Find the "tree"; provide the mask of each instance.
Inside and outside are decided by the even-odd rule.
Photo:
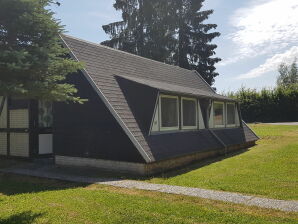
[[[278,70],[280,74],[278,78],[277,79],[277,85],[280,86],[287,86],[293,84],[298,84],[298,73],[297,60],[296,57],[292,63],[293,64],[287,65],[284,63],[280,64]]]
[[[10,96],[32,99],[40,99],[52,101],[65,101],[82,102],[82,100],[74,95],[77,91],[73,85],[63,83],[67,75],[76,71],[82,68],[82,64],[74,61],[67,57],[68,50],[62,46],[61,40],[59,35],[63,32],[63,28],[58,21],[53,18],[53,12],[47,8],[49,5],[57,2],[49,0],[0,0],[0,96],[4,96],[0,104],[0,115],[3,108],[4,103],[7,97]]]
[[[115,0],[114,9],[122,11],[122,21],[114,22],[103,26],[103,30],[110,36],[110,40],[104,41],[102,44],[121,50],[159,61],[165,62],[169,56],[169,51],[166,43],[172,39],[171,33],[167,34],[168,29],[165,24],[161,25],[164,20],[162,13],[165,5],[167,5],[167,1],[149,0]]]
[[[132,53],[159,61],[180,66],[187,69],[192,69],[198,71],[209,84],[213,84],[214,78],[219,74],[215,72],[215,63],[219,62],[220,58],[212,58],[215,54],[216,44],[209,44],[214,38],[220,35],[218,32],[209,32],[217,27],[215,24],[206,24],[202,23],[214,12],[212,10],[200,11],[204,0],[166,0],[162,1],[154,0],[115,0],[114,9],[122,11],[122,21],[116,22],[103,26],[104,31],[110,36],[110,40],[104,41],[102,44]]]
[[[184,68],[198,71],[207,82],[211,85],[214,83],[214,77],[219,76],[215,71],[216,69],[214,65],[222,59],[211,57],[215,55],[216,44],[209,44],[214,38],[219,36],[220,32],[209,32],[213,29],[216,29],[217,25],[215,24],[204,24],[203,22],[208,19],[213,12],[213,10],[201,11],[204,0],[179,0],[174,2],[177,4],[172,4],[174,8],[172,15],[177,18],[176,21],[175,28],[177,30],[177,36],[178,42],[174,49],[174,54],[173,58],[174,64]],[[178,12],[177,17],[175,11]]]

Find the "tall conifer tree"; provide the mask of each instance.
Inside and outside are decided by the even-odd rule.
[[[53,12],[46,8],[51,4],[57,2],[49,0],[0,0],[0,96],[4,96],[0,103],[0,116],[5,100],[8,96],[16,96],[34,99],[38,99],[64,101],[71,101],[82,102],[82,100],[75,96],[76,90],[74,86],[62,82],[69,73],[75,72],[83,66],[81,64],[72,60],[67,57],[68,50],[63,48],[59,35],[63,32],[63,28],[58,21],[53,18]]]
[[[174,50],[173,63],[181,67],[198,71],[210,85],[214,83],[214,78],[219,74],[215,72],[215,64],[221,60],[214,56],[217,45],[210,43],[214,38],[219,36],[220,32],[210,32],[211,30],[216,29],[217,25],[215,24],[205,24],[204,21],[208,19],[213,12],[212,10],[201,11],[204,0],[177,0],[173,6],[173,20],[175,17],[175,12],[177,12],[176,26],[177,32],[177,45]]]
[[[104,31],[110,35],[110,39],[102,43],[105,45],[132,53],[159,61],[180,66],[187,69],[192,69],[198,71],[209,84],[214,84],[214,78],[219,74],[215,72],[215,64],[221,60],[217,57],[213,57],[215,54],[216,45],[210,42],[221,34],[217,32],[209,32],[216,28],[217,24],[205,24],[204,22],[213,12],[213,10],[201,11],[203,0],[115,0],[114,9],[122,11],[122,21],[116,22],[103,26]]]

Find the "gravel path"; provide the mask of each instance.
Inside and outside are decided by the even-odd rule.
[[[55,168],[49,168],[48,166],[44,168],[40,167],[39,169],[25,168],[20,168],[14,167],[12,168],[0,169],[0,172],[18,174],[45,178],[61,180],[74,182],[96,184],[106,185],[124,188],[145,190],[161,192],[173,194],[183,195],[196,197],[209,199],[246,205],[272,209],[276,209],[289,212],[298,212],[298,201],[292,201],[264,198],[235,193],[211,190],[196,188],[177,186],[158,184],[154,184],[138,181],[107,178],[101,178],[87,177],[74,175],[64,174],[60,172],[55,172]]]
[[[293,126],[291,125],[296,126],[297,125],[298,127],[298,122],[281,122],[279,123],[265,123],[263,124],[277,125],[290,125]]]

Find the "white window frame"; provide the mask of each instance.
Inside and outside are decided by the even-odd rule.
[[[159,103],[160,93],[158,93],[156,99],[155,105],[154,112],[151,122],[150,130],[149,132],[149,136],[152,133],[159,132],[160,130],[159,112]]]
[[[179,120],[180,115],[179,110],[179,97],[177,96],[161,94],[159,97],[159,123],[160,131],[166,131],[179,130],[180,118]],[[162,111],[161,100],[163,98],[167,98],[176,99],[177,103],[177,125],[179,126],[171,127],[162,127],[162,122],[161,109]]]
[[[237,114],[236,108],[236,104],[234,103],[229,102],[227,103],[226,104],[226,126],[229,127],[236,127],[236,112]],[[227,111],[228,107],[227,106],[229,105],[233,105],[234,107],[235,114],[233,115],[235,116],[234,121],[235,121],[234,124],[228,124],[228,109]]]
[[[198,105],[197,100],[196,98],[182,97],[181,98],[181,119],[182,123],[181,121],[181,126],[183,130],[193,130],[197,129],[198,125]],[[186,100],[195,102],[195,110],[196,108],[195,115],[195,124],[197,125],[193,126],[184,126],[183,121],[184,123],[183,116],[183,100]]]
[[[225,122],[226,124],[225,119],[226,121],[225,116],[225,103],[220,101],[214,101],[213,104],[213,117],[214,127],[217,128],[224,128],[225,126]],[[223,125],[219,125],[215,124],[215,117],[214,119],[215,115],[214,111],[215,109],[215,104],[222,104],[223,108]]]

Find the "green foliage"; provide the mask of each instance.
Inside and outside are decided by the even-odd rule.
[[[241,112],[243,120],[247,122],[275,122],[298,121],[298,84],[293,84],[286,86],[280,86],[273,89],[264,89],[260,91],[243,87],[236,92],[231,92],[227,95],[236,99],[240,102],[241,106]]]
[[[177,0],[179,1],[166,0],[162,1],[158,0],[115,0],[114,9],[122,11],[122,20],[103,26],[104,31],[110,36],[110,40],[104,41],[102,44],[125,51],[155,60],[179,66],[188,69],[192,69],[198,71],[209,84],[214,84],[214,78],[219,74],[215,72],[215,64],[221,60],[214,57],[217,46],[209,43],[221,34],[217,32],[209,32],[218,26],[214,24],[205,24],[204,21],[208,19],[214,10],[201,11],[204,0],[193,1],[189,0]]]
[[[73,73],[82,68],[82,64],[74,61],[67,57],[68,50],[63,48],[59,34],[63,33],[63,28],[58,21],[53,18],[53,12],[47,8],[51,4],[56,2],[49,0],[0,0],[0,95],[9,96],[19,96],[34,99],[42,99],[52,101],[69,101],[82,102],[81,99],[75,96],[76,90],[74,86],[63,82],[68,74]]]
[[[283,63],[280,65],[278,70],[280,74],[280,75],[277,80],[277,85],[279,86],[283,86],[285,87],[292,84],[298,84],[298,75],[297,60],[295,59],[291,65],[287,65]]]

